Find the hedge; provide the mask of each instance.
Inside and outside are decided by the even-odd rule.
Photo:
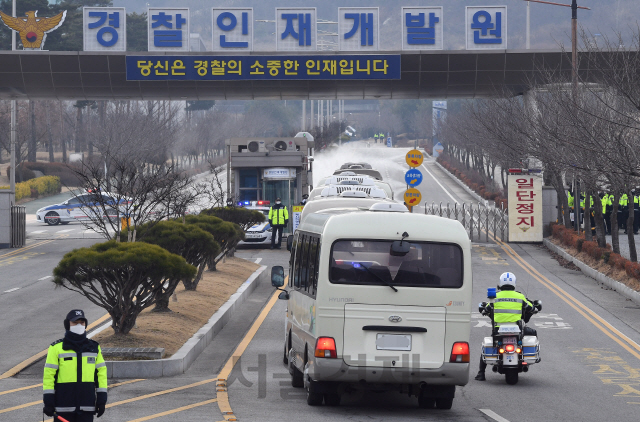
[[[476,170],[463,168],[461,163],[452,163],[449,156],[442,154],[437,158],[437,162],[441,164],[444,168],[454,175],[472,190],[485,199],[495,201],[496,208],[502,208],[506,211],[508,208],[508,200],[502,196],[501,192],[496,190],[496,186],[487,186],[484,181],[482,175]]]
[[[583,234],[579,236],[576,232],[552,222],[551,226],[552,232],[552,236],[560,241],[563,245],[575,248],[580,252],[584,253],[598,261],[602,259],[607,264],[619,271],[624,270],[626,274],[630,277],[640,281],[640,264],[635,262],[630,261],[618,254],[611,252],[611,245],[607,244],[605,248],[600,248],[596,241],[586,241]]]
[[[27,197],[32,197],[36,198],[42,195],[60,193],[61,191],[61,183],[59,178],[55,176],[44,176],[38,178],[29,180],[21,183],[16,183],[15,201],[18,201]],[[9,189],[9,186],[2,186],[0,189]]]

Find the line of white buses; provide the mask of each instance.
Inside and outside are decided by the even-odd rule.
[[[293,386],[306,389],[308,405],[339,405],[343,395],[359,390],[367,393],[392,390],[417,397],[420,408],[451,409],[456,387],[468,383],[470,361],[469,344],[472,292],[471,243],[465,230],[458,222],[440,217],[409,213],[406,207],[393,199],[394,193],[378,172],[365,163],[347,163],[313,190],[301,216],[300,224],[287,243],[291,253],[288,284],[284,285],[284,268],[272,268],[272,284],[282,290],[280,298],[288,301],[282,361],[288,366]]]

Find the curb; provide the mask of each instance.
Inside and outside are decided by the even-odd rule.
[[[484,204],[485,206],[489,206],[489,201],[481,197],[455,176],[446,169],[439,163],[435,160],[434,162],[437,166],[459,185],[469,194],[475,198],[478,202]]]
[[[166,359],[143,361],[107,361],[107,378],[150,378],[169,377],[184,373],[227,323],[233,314],[254,290],[260,282],[264,282],[268,275],[267,266],[261,266],[237,290],[215,313],[204,326],[199,329],[174,355]]]
[[[605,275],[596,270],[569,254],[561,248],[551,242],[547,239],[543,239],[543,244],[548,248],[561,256],[565,259],[573,263],[586,275],[600,283],[619,293],[628,299],[640,305],[640,293],[630,288],[624,284]]]

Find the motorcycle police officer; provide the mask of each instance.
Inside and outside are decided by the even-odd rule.
[[[74,309],[67,314],[64,324],[66,330],[65,337],[52,343],[48,349],[43,378],[43,397],[44,407],[43,412],[48,416],[54,416],[54,422],[59,422],[58,416],[65,418],[68,422],[92,422],[94,413],[99,418],[104,413],[107,400],[107,368],[98,343],[86,337],[87,318],[82,310]]]
[[[494,330],[502,323],[513,323],[522,320],[527,323],[535,311],[534,305],[521,293],[515,290],[516,286],[516,275],[510,272],[505,272],[500,277],[497,294],[493,304],[489,304],[487,308],[492,307]],[[474,380],[485,381],[485,372],[487,364],[483,361],[481,356],[480,360],[479,371]],[[529,327],[524,326],[522,330],[524,335],[537,336],[537,331]],[[536,308],[541,311],[541,305],[537,305]]]

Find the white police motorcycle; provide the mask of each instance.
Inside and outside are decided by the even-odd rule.
[[[524,321],[522,320],[516,323],[501,323],[497,330],[492,330],[492,336],[485,337],[482,346],[482,359],[487,365],[491,365],[493,372],[505,375],[506,383],[514,386],[518,381],[519,373],[528,371],[530,366],[540,362],[540,345],[537,335],[527,335]],[[493,307],[489,305],[496,298],[497,288],[489,288],[487,296],[491,302],[483,302],[479,304],[479,312],[484,316],[491,317],[492,327],[496,327],[493,320]],[[537,300],[532,302],[534,306],[533,315],[541,310],[541,301]]]

